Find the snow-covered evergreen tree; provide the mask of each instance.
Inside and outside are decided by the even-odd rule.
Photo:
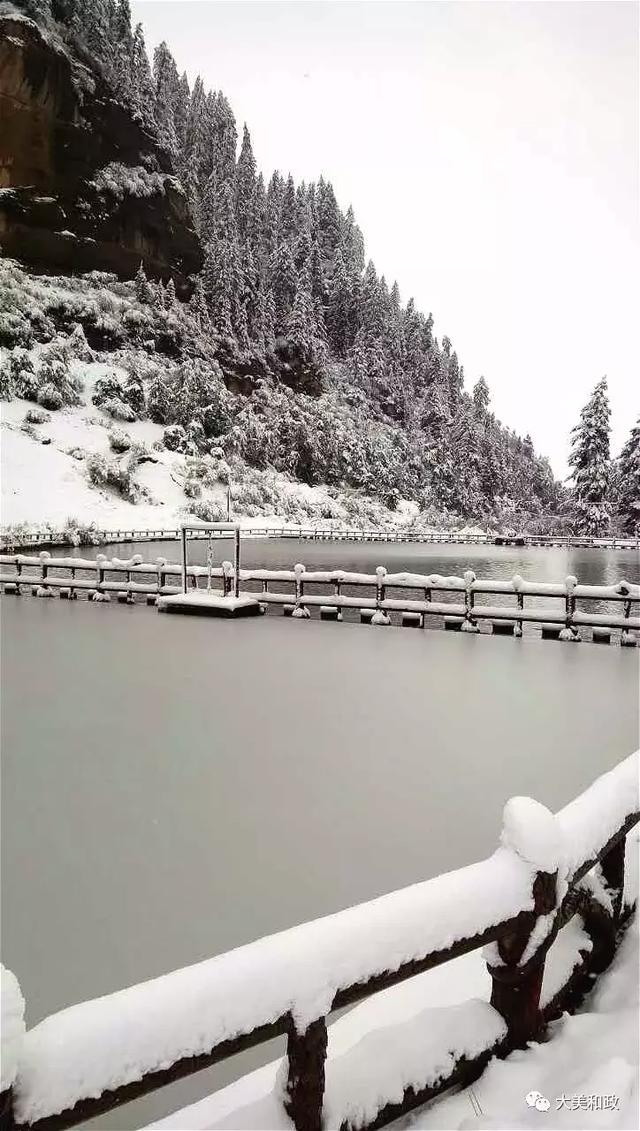
[[[623,529],[627,534],[635,535],[640,529],[640,419],[633,427],[620,455],[618,462],[618,474],[617,493],[618,511]]]
[[[581,412],[580,423],[572,430],[572,447],[570,457],[573,489],[572,496],[578,529],[583,533],[593,535],[602,535],[608,530],[610,519],[610,411],[606,376],[596,386],[589,400]]]

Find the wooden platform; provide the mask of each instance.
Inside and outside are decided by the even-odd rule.
[[[262,609],[259,602],[254,596],[242,595],[238,597],[202,592],[158,597],[157,607],[159,612],[177,613],[188,615],[233,618],[261,615]]]

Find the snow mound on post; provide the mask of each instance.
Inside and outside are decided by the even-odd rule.
[[[15,1079],[25,1031],[24,1015],[25,1005],[18,981],[14,974],[0,963],[0,1093],[11,1087]]]
[[[552,873],[557,870],[561,844],[554,816],[544,805],[528,797],[517,796],[510,799],[504,807],[503,818],[502,844],[513,851],[522,859],[540,871]]]

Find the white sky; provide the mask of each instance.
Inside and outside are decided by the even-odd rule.
[[[333,183],[341,207],[352,203],[370,256],[389,282],[397,277],[404,302],[413,294],[419,308],[433,312],[437,337],[448,334],[465,369],[467,388],[483,373],[490,386],[495,415],[524,435],[528,430],[559,476],[566,473],[568,434],[596,381],[606,372],[610,381],[614,454],[619,449],[638,413],[640,360],[637,328],[640,295],[639,128],[639,6],[615,0],[562,2],[405,2],[401,0],[132,0],[133,20],[142,20],[149,52],[164,38],[191,81],[199,71],[207,85],[225,91],[237,117],[239,134],[246,119],[258,164],[268,178],[274,168],[308,181],[322,174]]]

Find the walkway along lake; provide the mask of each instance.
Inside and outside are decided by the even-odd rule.
[[[53,1010],[184,965],[282,928],[467,863],[493,850],[503,802],[512,794],[530,794],[555,809],[638,746],[638,650],[566,646],[548,642],[390,631],[273,618],[231,623],[162,617],[143,607],[8,598],[3,600],[2,960],[21,977],[31,1025]],[[637,563],[608,551],[555,551],[442,548],[309,544],[303,547],[245,541],[246,564],[374,566],[452,571],[472,567],[483,577],[513,574],[550,581],[572,572],[591,584],[638,578]],[[258,1060],[247,1059],[186,1081],[126,1113],[139,1124],[194,1098]],[[165,543],[156,552],[174,558]]]

